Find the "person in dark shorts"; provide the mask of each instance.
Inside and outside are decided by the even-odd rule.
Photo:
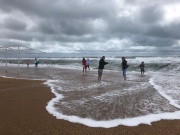
[[[144,62],[143,62],[138,66],[140,67],[141,75],[144,74],[145,70],[144,68],[145,68]]]
[[[102,56],[102,57],[99,62],[98,73],[98,81],[101,81],[102,73],[103,75],[103,70],[105,65],[109,63],[107,62],[105,62],[105,56]]]
[[[126,62],[125,57],[122,57],[122,68],[124,80],[126,80],[126,72],[128,67],[127,60]]]

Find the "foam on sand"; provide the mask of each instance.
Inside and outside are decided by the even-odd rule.
[[[119,118],[111,120],[99,120],[101,121],[91,119],[89,118],[83,118],[76,116],[70,116],[66,115],[59,111],[57,109],[54,105],[55,104],[61,100],[63,99],[63,95],[59,94],[55,89],[53,82],[56,82],[56,80],[47,80],[45,84],[50,86],[52,91],[55,95],[56,97],[51,100],[46,107],[46,109],[47,111],[58,119],[62,119],[66,120],[70,122],[83,124],[90,127],[97,127],[108,128],[115,127],[119,125],[132,126],[136,126],[140,124],[151,124],[151,122],[158,121],[162,119],[172,119],[170,120],[176,119],[180,119],[180,111],[171,112],[155,114],[149,114],[147,115],[130,118],[125,118],[123,119]],[[152,80],[149,81],[152,83]]]
[[[160,86],[154,83],[154,78],[151,78],[149,82],[150,82],[159,93],[161,95],[166,99],[168,100],[170,104],[180,109],[180,104],[179,106],[176,102],[176,100],[175,100],[165,93],[164,94],[162,86]]]

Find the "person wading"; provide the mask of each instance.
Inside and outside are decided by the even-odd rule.
[[[104,56],[100,59],[99,63],[98,72],[98,81],[101,81],[101,79],[103,71],[105,65],[109,63],[107,62],[105,62],[105,56]]]
[[[126,72],[128,67],[127,60],[126,62],[125,57],[122,57],[122,68],[124,80],[126,80]]]

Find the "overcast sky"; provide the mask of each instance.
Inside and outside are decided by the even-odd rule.
[[[136,52],[144,52],[148,51],[155,52],[180,52],[180,0],[0,0],[0,45],[22,45],[48,52],[61,52],[86,51],[113,51]]]

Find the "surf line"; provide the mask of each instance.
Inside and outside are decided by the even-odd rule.
[[[149,82],[158,92],[161,96],[168,100],[170,104],[179,109],[180,109],[180,105],[177,104],[174,99],[173,99],[169,96],[163,92],[163,87],[156,84],[155,83],[154,79],[155,80],[154,78],[151,78],[150,77]]]
[[[55,104],[60,100],[64,99],[63,95],[56,92],[56,86],[53,84],[59,81],[57,80],[47,80],[44,84],[49,86],[51,88],[51,92],[55,94],[55,98],[52,98],[51,101],[48,102],[46,108],[47,111],[58,119],[61,119],[69,121],[69,122],[82,124],[90,127],[94,127],[109,128],[115,127],[120,125],[131,126],[136,126],[140,124],[146,124],[151,125],[152,122],[159,121],[162,119],[180,119],[180,111],[171,112],[167,112],[158,114],[149,114],[144,116],[140,116],[132,118],[128,118],[122,119],[120,118],[112,120],[106,120],[108,121],[103,120],[99,121],[88,118],[83,118],[76,116],[68,116],[59,111],[57,111],[57,108],[53,105]]]

